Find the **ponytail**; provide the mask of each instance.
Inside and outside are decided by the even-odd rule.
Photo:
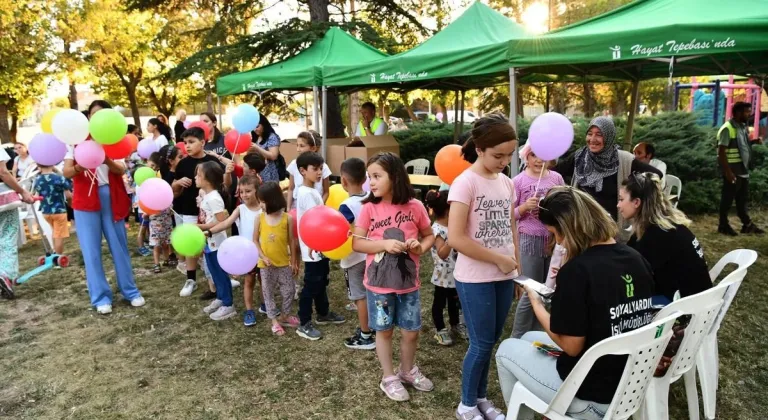
[[[178,157],[180,150],[175,146],[167,145],[169,146],[163,146],[158,153],[159,153],[159,165],[161,176],[165,177],[171,170],[171,166],[170,162]]]

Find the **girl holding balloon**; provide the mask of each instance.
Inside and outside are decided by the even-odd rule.
[[[102,149],[80,139],[57,133],[59,118],[54,118],[54,134],[61,139],[69,139],[69,144],[78,144],[74,151],[70,148],[64,159],[64,176],[73,180],[73,193],[72,206],[78,230],[78,237],[85,266],[87,283],[91,302],[99,314],[108,314],[112,312],[112,291],[107,281],[102,260],[102,236],[106,239],[115,268],[118,288],[125,299],[129,300],[132,306],[139,307],[144,305],[145,301],[136,285],[132,269],[124,220],[130,212],[131,203],[125,188],[122,177],[126,169],[122,160],[114,160],[104,155]],[[99,110],[112,108],[109,103],[99,100],[92,103],[88,109],[91,119]],[[72,119],[69,127],[71,132],[77,131],[74,125],[81,123]],[[120,136],[125,134],[126,126],[122,126]],[[90,127],[92,133],[95,127]]]
[[[217,249],[227,239],[226,231],[220,231],[212,234],[209,230],[227,219],[226,203],[228,198],[224,190],[223,180],[224,172],[219,164],[212,162],[205,162],[197,167],[196,171],[195,182],[203,197],[199,207],[204,223],[197,226],[208,235],[207,244],[204,253],[205,261],[216,288],[216,298],[203,311],[216,321],[227,319],[237,315],[233,305],[232,286],[228,274],[222,269],[218,261]]]
[[[153,252],[154,263],[153,272],[157,274],[161,272],[160,260],[163,256],[167,256],[165,263],[166,267],[174,265],[171,260],[170,255],[170,234],[173,226],[171,210],[170,208],[157,213],[149,215],[149,238],[150,246],[154,247]],[[148,167],[155,171],[159,171],[161,163],[161,153],[155,152],[150,157],[147,163]]]

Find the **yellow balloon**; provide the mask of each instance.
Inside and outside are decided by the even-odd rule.
[[[326,201],[326,205],[336,210],[338,210],[343,201],[349,198],[349,194],[344,190],[341,184],[333,184],[329,189],[329,195]]]
[[[52,122],[57,113],[61,112],[63,108],[54,108],[45,113],[42,118],[41,123],[42,131],[45,133],[52,133]]]
[[[344,244],[338,248],[330,251],[324,252],[322,253],[328,258],[334,260],[340,260],[347,257],[353,252],[352,245],[352,238],[351,235]]]

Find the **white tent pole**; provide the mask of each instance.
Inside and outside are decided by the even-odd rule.
[[[320,132],[319,131],[319,119],[318,115],[319,105],[319,91],[317,86],[313,86],[313,109],[312,113],[313,121],[313,130]]]
[[[327,106],[327,87],[323,85],[322,90],[322,116],[323,120],[322,127],[322,158],[327,159]]]
[[[510,113],[509,120],[516,133],[518,133],[517,120],[517,104],[516,100],[517,86],[515,68],[509,68],[509,80],[510,86],[509,90],[510,108]],[[519,173],[519,168],[520,164],[519,159],[518,149],[513,154],[511,162],[511,174],[513,177]]]
[[[217,104],[219,113],[218,126],[221,128],[223,128],[224,120],[223,122],[222,116],[221,97],[217,95]]]

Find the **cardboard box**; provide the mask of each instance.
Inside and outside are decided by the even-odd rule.
[[[399,145],[395,139],[391,134],[384,134],[386,135],[372,136],[365,136],[359,137],[364,146],[352,147],[345,147],[345,158],[350,158],[355,157],[360,159],[367,163],[368,159],[380,152],[391,152],[398,156],[399,156]]]
[[[290,164],[290,162],[296,158],[298,154],[297,152],[296,139],[282,139],[279,147],[279,151],[285,160],[286,166]]]
[[[346,158],[346,154],[345,149],[350,139],[346,138],[332,138],[326,140],[327,153],[326,162],[330,169],[333,175],[340,176],[340,168],[342,163]]]

